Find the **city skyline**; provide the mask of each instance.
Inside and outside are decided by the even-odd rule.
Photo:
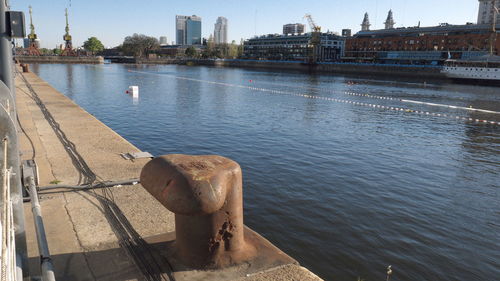
[[[164,36],[175,39],[175,15],[197,15],[203,18],[202,37],[207,39],[213,32],[213,24],[219,16],[223,16],[231,22],[231,28],[228,33],[228,42],[251,38],[256,35],[280,33],[284,24],[295,22],[307,24],[303,17],[307,12],[311,14],[318,25],[322,26],[323,31],[332,31],[340,33],[342,29],[352,29],[353,33],[359,32],[365,11],[370,14],[371,29],[383,29],[388,10],[392,9],[397,27],[406,26],[416,26],[420,22],[422,26],[433,26],[445,22],[452,24],[476,23],[479,6],[479,0],[446,0],[438,1],[424,0],[417,3],[412,1],[374,0],[363,0],[354,2],[336,1],[333,6],[331,1],[319,1],[308,3],[291,0],[285,3],[280,1],[270,3],[259,0],[251,2],[220,0],[214,0],[210,4],[199,0],[194,0],[189,3],[179,3],[174,7],[158,0],[150,1],[152,5],[139,5],[129,0],[121,1],[119,7],[109,3],[90,0],[85,2],[54,0],[49,7],[41,1],[11,1],[12,9],[24,11],[28,16],[28,6],[33,5],[33,18],[42,47],[51,48],[63,43],[64,27],[64,9],[69,6],[71,32],[75,46],[81,46],[88,37],[95,36],[101,40],[106,47],[113,47],[122,43],[124,38],[134,33],[140,33],[158,38]],[[433,5],[433,10],[428,10],[429,5]],[[284,4],[287,8],[283,9]]]

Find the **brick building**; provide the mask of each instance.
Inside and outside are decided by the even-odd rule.
[[[464,25],[455,25],[443,24],[433,27],[422,27],[394,28],[379,30],[370,30],[360,31],[352,37],[346,39],[344,60],[349,61],[377,62],[382,63],[419,64],[440,64],[450,57],[457,59],[463,59],[486,54],[490,51],[490,40],[493,40],[494,49],[494,53],[498,55],[500,48],[500,39],[499,37],[500,25],[496,25],[498,30],[494,36],[492,32],[492,25],[485,24],[481,25],[471,23]]]

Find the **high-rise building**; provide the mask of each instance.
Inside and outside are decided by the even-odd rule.
[[[494,10],[499,9],[500,9],[500,0],[479,0],[479,8],[478,19],[477,23],[480,24],[492,24],[495,16],[495,13],[497,13],[496,18],[496,23],[500,25],[500,15]]]
[[[224,17],[218,17],[218,18],[215,24],[214,33],[214,38],[215,44],[225,44],[228,42],[227,38],[228,26],[228,22],[226,18]]]
[[[187,16],[181,16],[177,15],[176,18],[176,44],[179,45],[185,45],[185,38],[186,22]]]
[[[304,24],[296,23],[294,24],[289,24],[283,25],[283,34],[287,35],[288,34],[293,34],[291,35],[298,34],[303,34],[305,31],[305,26]]]
[[[201,45],[201,17],[195,16],[196,15],[190,16],[184,16],[176,15],[176,41],[177,45]]]
[[[160,36],[159,41],[160,45],[163,46],[168,45],[168,41],[166,36]]]

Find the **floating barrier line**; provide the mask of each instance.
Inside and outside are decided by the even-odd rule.
[[[367,94],[363,94],[350,92],[342,92],[347,95],[364,97],[376,99],[386,100],[397,101],[406,103],[410,103],[424,105],[440,107],[448,108],[453,109],[459,109],[463,110],[479,112],[493,114],[500,114],[500,112],[488,110],[469,107],[466,107],[450,105],[434,103],[418,101],[406,99],[402,99],[389,97],[379,96]]]
[[[411,100],[402,99],[401,101],[404,102],[418,104],[428,105],[433,106],[450,108],[455,109],[461,109],[470,111],[474,111],[478,112],[494,114],[500,114],[500,112],[487,110],[474,108],[470,107],[465,107],[449,105],[432,103],[427,102],[423,102]]]
[[[488,120],[477,119],[455,115],[416,110],[402,107],[398,107],[375,104],[359,102],[350,100],[340,99],[328,97],[316,96],[283,91],[242,85],[213,81],[185,77],[158,73],[135,71],[130,70],[130,72],[159,75],[173,78],[181,80],[191,81],[216,85],[246,89],[263,92],[292,96],[329,101],[367,107],[376,108],[395,111],[440,117],[448,118],[470,122],[494,125],[500,125],[500,122]],[[386,99],[399,100],[393,98],[381,97]],[[371,95],[363,95],[367,97]]]
[[[491,114],[500,114],[500,112],[496,111],[481,109],[477,108],[457,106],[451,105],[432,103],[428,102],[424,102],[406,99],[394,98],[390,97],[367,94],[358,93],[346,91],[333,90],[329,89],[324,89],[316,87],[312,87],[308,89],[314,89],[312,90],[334,93],[340,93],[346,95],[363,97],[375,99],[387,100],[418,104],[432,106],[441,107],[453,109],[457,109],[470,111],[486,113]],[[295,87],[293,86],[284,84],[274,83],[266,83],[268,84],[287,87]],[[307,87],[299,86],[299,88],[307,89]]]

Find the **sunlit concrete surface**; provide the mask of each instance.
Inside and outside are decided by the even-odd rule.
[[[196,278],[202,280],[322,280],[306,269],[295,263],[266,269],[256,273],[246,274],[242,271],[234,268],[218,272],[169,272],[169,267],[154,246],[147,243],[148,238],[175,231],[174,216],[151,196],[139,185],[108,188],[104,190],[82,191],[58,190],[41,192],[40,197],[49,246],[55,267],[57,280],[145,280],[147,275],[155,280],[192,280]],[[141,151],[37,76],[28,72],[25,76],[69,140],[75,144],[78,152],[96,175],[103,181],[114,181],[138,178],[141,170],[148,160],[144,159],[130,161],[124,159],[118,154]],[[20,131],[20,147],[23,161],[32,158],[34,148],[36,161],[39,171],[40,186],[55,184],[78,185],[80,175],[54,131],[47,121],[39,107],[30,96],[30,91],[20,76],[16,74],[17,107],[20,124],[33,143]],[[129,224],[138,235],[128,234],[137,246],[130,248],[125,247],[119,243],[117,228],[112,226],[109,216],[104,215],[103,204],[100,200],[104,195],[120,209],[124,216],[121,223]],[[26,223],[31,276],[39,276],[39,257],[30,203],[25,203]],[[138,265],[141,261],[148,265],[146,269]],[[134,257],[131,253],[130,249],[139,254]]]

